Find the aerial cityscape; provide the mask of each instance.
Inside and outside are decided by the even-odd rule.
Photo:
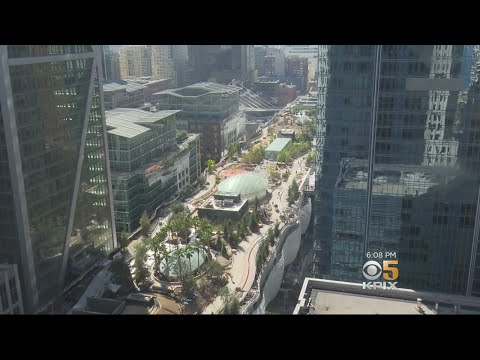
[[[480,314],[480,47],[476,45],[0,45],[0,314],[210,315],[447,314]]]

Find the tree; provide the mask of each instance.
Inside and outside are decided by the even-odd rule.
[[[284,162],[284,163],[289,161],[290,159],[288,155],[288,153],[286,149],[283,149],[277,156],[277,162]]]
[[[231,299],[231,300],[226,308],[228,309],[226,314],[231,315],[236,315],[240,313],[240,304],[239,300],[235,297],[233,296]]]
[[[276,181],[280,179],[280,175],[279,171],[276,170],[276,166],[274,165],[269,165],[267,168],[268,175],[271,181]]]
[[[213,172],[212,171],[216,166],[216,162],[214,160],[210,159],[207,162],[207,168],[209,173]]]
[[[225,241],[228,241],[230,233],[230,223],[227,221],[226,220],[223,224],[223,233]]]
[[[164,246],[164,241],[167,235],[167,231],[168,231],[166,227],[162,227],[158,233],[153,237],[150,243],[150,248],[154,253],[155,269],[156,267],[157,269],[160,264],[160,258],[159,258],[161,247]]]
[[[176,131],[176,140],[178,144],[182,143],[187,137],[188,136],[186,131]]]
[[[140,219],[140,222],[141,232],[143,236],[148,236],[149,231],[150,229],[151,223],[146,211],[144,211]]]
[[[260,144],[253,147],[244,155],[243,159],[247,162],[253,164],[258,164],[264,159],[266,146]]]
[[[179,281],[183,281],[188,269],[187,264],[184,258],[184,253],[183,248],[179,248],[175,250],[174,255],[174,260],[172,263],[172,265]]]
[[[236,227],[236,231],[240,238],[243,239],[245,238],[245,233],[241,222],[239,222]]]
[[[191,261],[192,255],[193,257],[194,250],[192,246],[190,245],[186,245],[188,246],[184,247],[183,252],[184,256],[188,259],[189,265],[189,271],[192,272]]]
[[[179,203],[177,203],[172,206],[172,210],[173,214],[178,214],[186,211],[186,209],[184,205]]]
[[[228,301],[230,297],[230,291],[226,285],[219,290],[219,295],[224,303],[228,302]]]
[[[183,279],[182,284],[182,294],[187,297],[192,297],[196,289],[197,288],[195,279],[192,273],[187,273]]]
[[[163,242],[159,249],[160,254],[162,255],[162,259],[164,259],[165,265],[164,270],[164,274],[168,281],[170,274],[170,257],[169,252],[167,248]]]
[[[239,141],[236,141],[235,144],[235,150],[238,156],[240,156],[242,153],[242,147]]]
[[[208,248],[211,244],[212,240],[213,227],[207,219],[203,218],[201,218],[199,224],[197,237],[198,237],[199,242],[203,247],[206,255],[210,258],[210,252]]]
[[[233,156],[235,153],[235,145],[232,143],[228,145],[227,150],[227,155],[229,158],[233,157]]]
[[[142,241],[135,246],[134,265],[135,270],[134,271],[134,277],[136,282],[138,286],[144,285],[146,280],[149,275],[149,272],[146,265],[147,255],[147,247]]]
[[[275,237],[274,232],[272,228],[269,228],[267,234],[267,241],[272,247],[275,243]]]
[[[258,210],[259,202],[259,201],[258,197],[255,197],[254,206],[255,210]]]
[[[197,180],[200,186],[201,186],[205,185],[206,181],[206,180],[205,176],[202,175],[198,177]]]
[[[128,234],[124,231],[122,231],[120,237],[120,247],[126,247],[128,244]]]
[[[206,272],[207,277],[209,277],[215,285],[218,285],[223,284],[223,280],[224,270],[223,266],[217,261],[209,261],[208,266]]]
[[[307,157],[305,162],[307,166],[311,166],[314,165],[316,158],[316,151],[311,151]]]
[[[258,223],[256,218],[254,214],[255,212],[255,211],[250,215],[249,220],[249,226],[250,231],[255,232],[258,230]]]
[[[299,197],[299,191],[297,182],[294,179],[288,190],[288,201],[289,205],[293,204]]]
[[[275,223],[274,230],[274,234],[277,239],[280,234],[279,224],[278,221]]]

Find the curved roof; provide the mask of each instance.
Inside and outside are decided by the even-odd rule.
[[[230,177],[221,182],[218,187],[218,191],[225,192],[239,193],[239,194],[244,196],[261,192],[265,192],[268,186],[268,182],[265,178],[255,175],[251,173],[244,173],[246,174],[241,174]]]

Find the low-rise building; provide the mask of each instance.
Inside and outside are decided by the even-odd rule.
[[[295,134],[296,134],[295,130],[291,129],[282,129],[278,132],[277,137],[278,138],[288,138],[292,140],[293,141],[295,141]]]
[[[356,314],[386,315],[391,314],[429,315],[442,314],[480,314],[480,298],[427,292],[422,292],[400,288],[394,290],[384,289],[363,289],[363,283],[344,282],[311,278],[305,278],[294,314],[299,315],[324,315],[331,314],[335,315]]]
[[[204,164],[209,159],[219,161],[229,144],[233,143],[245,134],[245,116],[239,109],[239,91],[237,87],[211,83],[200,83],[186,87],[169,90],[154,94],[156,107],[160,110],[182,110],[177,119],[178,130],[201,134],[201,151]]]
[[[121,82],[113,82],[104,84],[103,87],[104,100],[105,110],[111,110],[117,108],[139,108],[145,105],[145,86],[137,83],[128,83],[123,81]]]
[[[292,141],[291,138],[276,138],[265,150],[265,158],[269,160],[276,161],[277,157],[280,153],[280,152],[288,147]]]
[[[215,224],[219,224],[229,219],[234,222],[238,222],[246,213],[248,208],[248,200],[241,198],[240,193],[221,192],[217,192],[198,208],[198,216],[202,218],[205,217]]]
[[[117,109],[106,112],[109,144],[110,164],[112,172],[112,184],[114,196],[115,219],[117,226],[117,232],[125,231],[130,233],[139,227],[139,219],[145,210],[150,217],[155,210],[176,197],[181,192],[196,181],[200,175],[200,147],[198,134],[191,134],[179,145],[176,141],[176,133],[175,118],[178,110],[150,112],[134,109]]]
[[[170,78],[160,79],[154,79],[151,77],[143,77],[136,79],[132,80],[128,80],[128,83],[133,84],[139,84],[144,86],[144,92],[145,102],[153,102],[154,98],[153,94],[159,92],[172,88],[172,81]]]
[[[281,83],[277,89],[277,91],[276,96],[278,100],[277,105],[278,106],[282,107],[294,101],[297,97],[297,89],[296,85],[290,85],[285,83]]]

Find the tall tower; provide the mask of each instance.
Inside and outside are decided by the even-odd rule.
[[[165,79],[169,78],[174,86],[178,85],[177,84],[177,74],[175,70],[175,62],[173,56],[173,45],[151,45],[152,67],[152,76],[157,79]]]
[[[2,45],[0,50],[0,176],[0,263],[17,264],[25,311],[32,312],[53,300],[63,289],[113,250],[116,246],[111,186],[102,91],[101,53],[98,46],[84,45]]]
[[[477,63],[472,46],[454,45],[337,45],[319,46],[318,79],[318,127],[316,183],[315,248],[313,272],[316,276],[349,281],[362,281],[362,267],[368,253],[397,253],[400,272],[399,287],[468,295],[480,295],[479,274],[475,272],[480,224],[479,172],[478,167],[480,157],[475,119],[480,116],[476,102],[478,79],[473,79]]]

